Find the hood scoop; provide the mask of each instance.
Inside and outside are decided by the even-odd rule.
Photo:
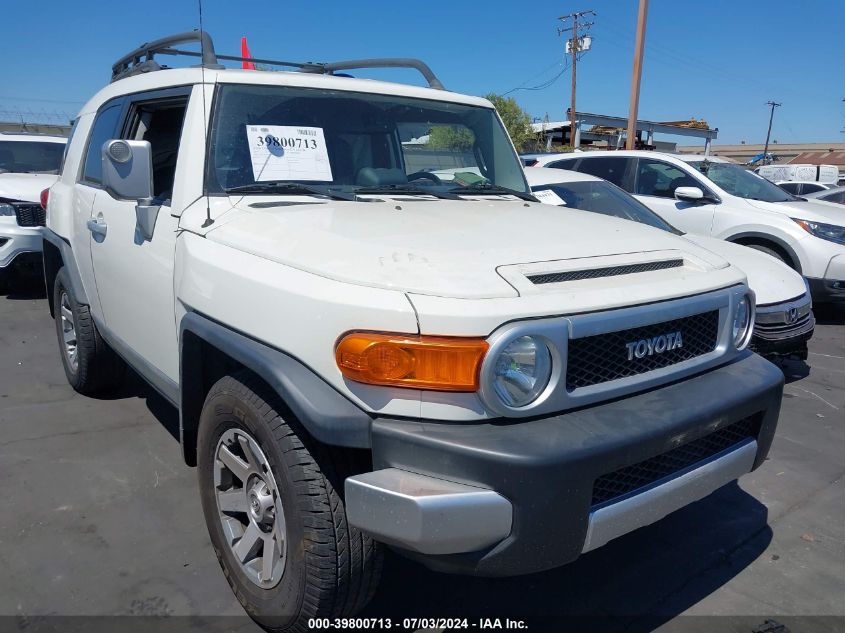
[[[670,281],[681,286],[695,276],[728,266],[727,262],[718,258],[712,253],[689,243],[689,250],[667,249],[603,255],[501,266],[497,268],[498,273],[522,296],[538,294],[593,291],[615,292],[622,288],[629,288]]]
[[[626,265],[601,267],[570,271],[546,273],[542,274],[526,275],[527,279],[536,285],[574,281],[656,271],[684,266],[684,260],[680,258],[666,260]]]

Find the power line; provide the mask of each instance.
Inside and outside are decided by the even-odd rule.
[[[516,87],[501,94],[504,96],[520,90],[528,90],[537,88],[525,88],[524,86],[532,80],[544,74],[553,68],[561,65],[561,61],[555,61],[547,67],[541,71],[530,77],[524,81]],[[556,80],[562,73],[559,73],[554,79]],[[565,67],[564,70],[565,73]]]
[[[4,100],[28,102],[50,103],[67,104],[77,104],[81,105],[85,103],[84,101],[68,100],[48,99],[36,98],[20,97],[0,95],[0,100]]]

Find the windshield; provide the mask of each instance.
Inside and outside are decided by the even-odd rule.
[[[743,198],[771,202],[782,202],[794,200],[793,196],[776,185],[755,173],[735,164],[713,162],[705,160],[688,163],[693,167],[697,169],[723,190],[732,195]]]
[[[304,192],[281,184],[302,183],[312,189],[339,192],[393,190],[404,195],[430,192],[436,195],[462,187],[473,188],[473,195],[504,192],[494,188],[505,188],[525,194],[529,191],[516,153],[494,110],[488,108],[397,96],[281,86],[227,85],[220,86],[211,131],[207,181],[210,194],[234,189],[273,192],[273,183],[279,183],[279,193]]]
[[[545,190],[552,190],[569,207],[633,221],[677,234],[684,234],[665,221],[640,202],[613,184],[605,181],[580,181],[536,186],[532,188],[536,192],[541,192]],[[546,197],[538,195],[541,200]]]
[[[57,174],[65,148],[65,143],[38,141],[0,141],[0,172]]]

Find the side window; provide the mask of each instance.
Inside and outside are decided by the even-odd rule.
[[[122,101],[111,105],[100,111],[97,115],[89,135],[82,178],[85,183],[98,185],[102,183],[102,166],[101,149],[103,144],[108,140],[115,137],[115,132],[122,109]]]
[[[603,157],[599,158],[582,158],[578,166],[577,171],[595,176],[608,181],[620,187],[625,188],[624,184],[626,167],[628,163],[626,157]]]
[[[674,192],[679,187],[694,187],[703,188],[700,182],[676,166],[652,159],[639,159],[638,164],[635,194],[670,198],[674,198]]]
[[[801,187],[800,183],[789,182],[785,182],[780,184],[779,186],[786,191],[794,195],[797,195],[801,193]]]
[[[561,160],[550,163],[545,167],[551,168],[573,170],[578,159],[576,158],[571,158],[569,159]]]
[[[826,201],[841,204],[845,204],[845,192],[838,192],[823,197],[822,199]]]
[[[129,124],[124,138],[131,140],[139,140],[148,141],[151,146],[153,177],[153,191],[155,199],[163,202],[171,198],[175,175],[181,132],[189,97],[185,96],[138,103],[134,104],[129,120]]]

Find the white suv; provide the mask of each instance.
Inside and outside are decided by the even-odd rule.
[[[114,64],[114,81],[82,107],[60,179],[49,193],[44,270],[64,369],[71,386],[86,394],[115,386],[125,361],[179,409],[183,457],[198,468],[200,496],[212,544],[235,594],[254,619],[277,630],[310,630],[362,608],[375,590],[385,543],[435,569],[479,575],[512,575],[558,566],[712,492],[762,464],[774,437],[783,386],[782,372],[745,348],[752,334],[754,299],[743,273],[714,254],[671,234],[592,214],[567,217],[535,202],[516,154],[491,102],[446,91],[423,63],[405,59],[297,65],[300,73],[222,69],[207,34],[194,32],[146,44]],[[417,67],[429,81],[425,88],[332,75],[338,69],[398,65]],[[162,70],[153,57],[179,43],[201,40],[203,67]]]
[[[56,181],[66,141],[63,137],[24,133],[4,133],[0,134],[0,288],[8,282],[11,271],[16,268],[37,265],[41,259],[41,237],[40,228],[45,222],[44,210],[41,204],[41,193]]]
[[[608,180],[632,194],[673,225],[685,231],[727,240],[758,249],[784,261],[808,279],[814,302],[845,301],[845,212],[837,205],[795,197],[754,172],[720,158],[691,155],[676,155],[647,151],[597,151],[577,155],[562,155],[559,160],[548,161],[544,166],[579,171]]]

